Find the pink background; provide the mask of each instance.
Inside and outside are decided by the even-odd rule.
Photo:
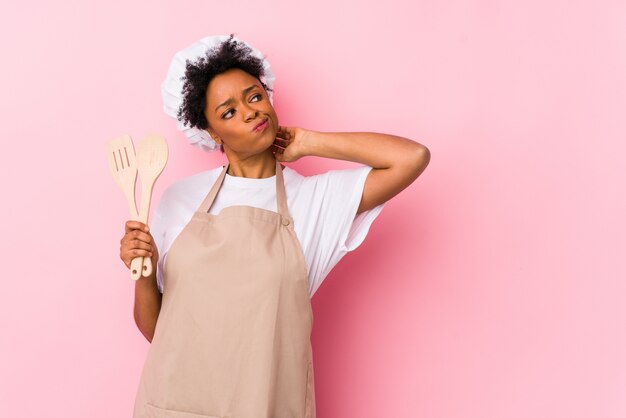
[[[324,131],[375,131],[405,136],[429,146],[433,159],[421,178],[388,203],[362,246],[341,261],[313,298],[316,388],[319,417],[519,418],[524,417],[626,417],[625,206],[626,4],[618,1],[387,1],[368,6],[363,0],[306,2],[283,1],[247,2],[186,1],[32,2],[4,6],[0,19],[2,119],[1,138],[3,297],[0,306],[0,417],[129,417],[148,345],[133,321],[134,284],[119,257],[119,243],[128,214],[124,197],[111,178],[102,146],[110,138],[128,132],[137,142],[149,132],[160,132],[169,139],[170,161],[155,189],[153,208],[166,186],[180,178],[221,164],[225,157],[191,148],[161,109],[160,86],[173,53],[205,35],[234,33],[266,53],[277,76],[274,101],[281,123]],[[308,157],[289,165],[306,175],[355,166],[351,162]]]

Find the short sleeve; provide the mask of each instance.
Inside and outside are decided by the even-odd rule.
[[[338,170],[332,170],[318,176],[316,188],[322,197],[319,208],[311,250],[317,254],[314,258],[316,263],[310,276],[310,293],[313,294],[321,284],[324,279],[345,254],[358,248],[364,240],[373,222],[381,212],[385,203],[361,213],[357,215],[367,176],[372,169],[369,165],[355,168]]]

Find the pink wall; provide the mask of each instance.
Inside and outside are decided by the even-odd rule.
[[[190,148],[162,109],[159,88],[173,52],[205,35],[234,32],[266,53],[277,75],[275,103],[281,122],[323,131],[378,131],[409,137],[431,148],[431,165],[414,184],[388,203],[361,247],[341,261],[313,298],[315,316],[314,343],[319,418],[356,417],[485,418],[626,417],[625,209],[626,7],[623,2],[463,1],[445,2],[387,1],[371,7],[362,1],[178,2],[41,2],[4,7],[0,20],[2,120],[1,128],[3,296],[0,306],[0,417],[129,418],[148,343],[133,324],[134,285],[118,255],[127,210],[124,198],[110,176],[103,151],[105,140],[127,132],[137,139],[158,130],[170,140],[170,162],[155,188],[156,198],[176,179],[221,164],[224,157]],[[290,165],[306,175],[348,166],[352,163],[308,157]]]

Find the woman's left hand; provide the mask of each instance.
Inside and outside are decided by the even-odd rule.
[[[310,132],[302,128],[284,126],[280,126],[273,145],[274,149],[273,151],[277,160],[283,162],[292,162],[306,155],[304,152],[304,138]]]

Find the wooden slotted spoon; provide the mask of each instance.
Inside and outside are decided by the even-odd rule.
[[[147,224],[153,187],[156,180],[162,172],[166,164],[168,156],[168,150],[167,143],[164,137],[158,134],[150,134],[141,141],[137,154],[137,166],[141,180],[142,188],[140,209],[138,215],[138,220],[143,223]],[[149,276],[152,272],[152,265],[150,257],[137,257],[131,261],[131,271],[136,269],[142,272],[143,276]],[[143,261],[143,269],[141,267]]]
[[[135,199],[135,187],[137,175],[137,165],[134,147],[131,137],[128,135],[125,135],[112,139],[105,144],[109,165],[113,178],[122,190],[127,199],[129,207],[131,219],[135,220],[139,220]],[[137,280],[141,277],[140,264],[133,269],[131,264],[131,278]]]

